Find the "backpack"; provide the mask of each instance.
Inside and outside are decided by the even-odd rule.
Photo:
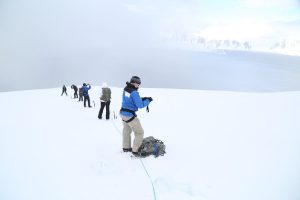
[[[154,157],[162,156],[166,153],[165,148],[166,150],[166,147],[164,143],[160,140],[153,138],[155,137],[150,136],[145,138],[144,137],[142,144],[139,149],[139,155],[142,157],[146,157],[152,155],[156,156]]]
[[[79,88],[79,95],[82,96],[83,94],[83,88],[81,88],[83,87]]]

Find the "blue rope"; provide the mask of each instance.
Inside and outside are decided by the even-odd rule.
[[[146,168],[144,163],[143,162],[141,158],[139,158],[139,159],[144,170],[147,175],[152,186],[153,195],[155,200],[156,200],[156,194],[154,185],[151,177],[148,172],[147,168]],[[121,132],[118,128],[114,122],[114,120],[111,120],[113,124],[113,125],[119,134],[121,135]]]
[[[153,192],[154,198],[156,200],[156,194],[154,186],[152,179],[149,174],[141,158],[139,158],[142,165],[151,183]]]

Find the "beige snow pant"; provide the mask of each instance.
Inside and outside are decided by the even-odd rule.
[[[129,149],[130,147],[131,149],[131,134],[133,130],[135,136],[134,138],[132,150],[134,152],[138,152],[138,150],[142,143],[144,134],[144,131],[142,127],[138,118],[136,116],[131,122],[127,123],[123,121],[122,121],[123,125],[123,148]],[[131,118],[129,118],[121,115],[122,120],[126,121]]]

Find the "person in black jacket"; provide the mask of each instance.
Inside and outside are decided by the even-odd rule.
[[[77,101],[83,101],[83,87],[80,87],[79,90],[79,100]]]
[[[71,87],[73,90],[74,88],[74,98],[78,98],[78,92],[77,94],[78,90],[77,86],[73,84]]]
[[[63,96],[64,92],[65,93],[67,97],[67,89],[65,85],[64,84],[62,88],[62,92],[61,96]]]

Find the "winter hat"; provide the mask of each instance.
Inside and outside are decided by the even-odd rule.
[[[131,77],[130,83],[134,83],[141,84],[141,79],[137,76],[132,76],[132,79]]]
[[[86,86],[86,83],[83,83],[83,86]]]
[[[103,82],[102,87],[103,88],[107,88],[108,86],[109,85],[105,82]]]

